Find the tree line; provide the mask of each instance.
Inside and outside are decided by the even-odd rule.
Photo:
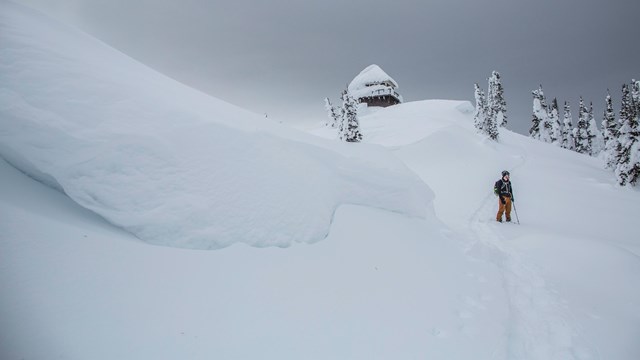
[[[542,86],[532,91],[533,99],[533,113],[529,133],[531,138],[569,150],[595,157],[602,157],[606,169],[612,170],[620,186],[636,186],[640,180],[640,81],[632,80],[631,84],[623,84],[622,89],[621,106],[617,117],[613,108],[611,93],[607,91],[600,129],[596,123],[592,101],[587,108],[582,96],[579,101],[577,122],[574,128],[570,102],[564,101],[562,122],[560,119],[558,101],[555,97],[548,105]],[[474,125],[477,131],[495,141],[499,140],[499,128],[506,127],[508,122],[507,109],[500,73],[494,70],[488,80],[488,88],[486,93],[477,83],[474,85],[475,99]],[[342,106],[335,106],[325,97],[325,107],[328,113],[327,126],[337,129],[339,139],[348,142],[359,142],[363,139],[358,120],[358,101],[345,89],[341,95]]]
[[[621,107],[617,117],[612,104],[612,100],[609,90],[605,99],[605,106],[600,129],[597,124],[591,102],[588,107],[580,96],[578,111],[578,120],[574,128],[570,104],[568,100],[564,102],[562,122],[560,118],[558,101],[555,97],[548,105],[542,86],[532,91],[533,99],[533,113],[529,133],[531,138],[594,157],[602,157],[605,168],[613,171],[619,186],[636,186],[640,181],[640,81],[632,80],[631,84],[623,84],[622,89]],[[499,128],[507,126],[507,109],[500,74],[494,70],[488,81],[487,94],[476,82],[474,86],[475,100],[474,125],[477,131],[495,141],[499,140]]]
[[[552,100],[551,106],[547,105],[542,86],[532,92],[533,96],[533,113],[532,124],[529,133],[532,138],[583,154],[602,158],[605,168],[613,171],[619,186],[636,186],[640,179],[640,81],[632,80],[631,84],[622,84],[621,106],[617,118],[613,107],[611,94],[608,89],[605,99],[605,109],[602,116],[601,127],[598,128],[594,115],[592,102],[587,109],[583,97],[580,97],[577,122],[574,128],[569,101],[564,101],[564,109],[563,122],[559,121],[557,98]]]

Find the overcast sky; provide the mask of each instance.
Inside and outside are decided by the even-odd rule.
[[[636,0],[394,0],[326,0],[322,1],[278,0],[263,1],[253,0],[17,0],[82,29],[136,59],[182,82],[242,107],[290,122],[324,119],[323,97],[336,98],[349,81],[369,64],[378,64],[398,82],[405,101],[428,99],[452,99],[473,100],[473,83],[478,82],[486,88],[486,80],[493,69],[502,73],[510,121],[509,128],[524,133],[530,126],[532,98],[531,91],[541,83],[549,100],[553,97],[571,102],[575,122],[578,96],[594,102],[596,118],[600,122],[607,87],[611,90],[615,102],[619,101],[621,84],[640,77],[640,1]]]

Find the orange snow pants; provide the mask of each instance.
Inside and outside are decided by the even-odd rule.
[[[502,217],[504,213],[506,215],[506,219],[507,221],[511,221],[511,211],[512,205],[511,198],[506,196],[503,196],[504,200],[505,200],[505,204],[502,204],[502,203],[499,196],[498,200],[499,204],[499,208],[496,219],[498,221],[502,221]]]

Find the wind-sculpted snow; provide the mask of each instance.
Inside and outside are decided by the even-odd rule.
[[[357,204],[380,208],[415,216],[427,216],[433,196],[429,188],[385,149],[371,145],[344,144],[320,139],[284,128],[261,117],[191,89],[155,72],[79,31],[65,27],[39,14],[4,1],[0,6],[0,155],[32,177],[62,190],[78,203],[151,243],[170,246],[203,249],[217,248],[240,242],[258,246],[287,246],[294,242],[314,242],[326,237],[335,210],[341,204]]]

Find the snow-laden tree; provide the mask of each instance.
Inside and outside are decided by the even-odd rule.
[[[503,89],[501,82],[500,85],[500,95],[501,93],[500,100],[501,98],[500,105],[500,110],[501,118],[499,117],[498,119],[498,123],[500,127],[506,127],[508,123],[506,98],[504,96],[504,87]]]
[[[501,83],[501,76],[498,71],[493,71],[491,76],[488,80],[487,105],[493,117],[493,120],[498,127],[506,127],[507,123],[507,114],[506,101],[504,97],[504,89]]]
[[[633,116],[634,111],[632,101],[631,90],[628,84],[623,84],[622,89],[621,106],[619,114],[619,123],[621,127],[624,124],[626,120]]]
[[[547,133],[545,133],[544,126],[547,121],[547,107],[542,86],[540,86],[539,89],[532,91],[533,97],[533,111],[532,126],[529,131],[531,137],[535,139],[544,141],[548,138]]]
[[[575,144],[573,136],[573,131],[572,116],[569,102],[565,100],[564,105],[563,125],[562,130],[562,139],[561,146],[566,149],[574,150],[574,144]]]
[[[337,108],[333,106],[328,97],[326,98],[325,99],[325,107],[329,119],[327,120],[326,125],[327,127],[336,128],[339,126],[340,117],[341,117]]]
[[[636,114],[636,116],[640,116],[640,80],[636,80],[634,79],[632,80],[631,89],[631,100],[633,101],[634,107]]]
[[[629,149],[629,162],[623,165],[620,170],[626,172],[626,178],[627,184],[633,186],[637,186],[640,178],[640,142],[637,135],[634,142],[631,145]],[[636,134],[639,131],[635,131]]]
[[[593,105],[591,101],[590,106],[588,113],[588,127],[590,155],[597,156],[601,151],[603,147],[602,133],[598,128],[594,116],[593,109]]]
[[[574,150],[579,153],[586,154],[591,154],[591,151],[589,137],[589,125],[588,112],[584,104],[583,98],[581,96],[580,98],[578,120],[576,126],[573,130],[575,148]]]
[[[494,112],[495,108],[492,108],[491,104],[488,103],[488,99],[486,99],[483,91],[478,84],[474,84],[476,105],[474,115],[474,125],[477,131],[487,136],[493,140],[498,141],[499,133]]]
[[[487,113],[483,127],[484,132],[491,140],[497,141],[499,137],[499,132],[498,127],[496,122],[496,118],[491,107],[487,106]]]
[[[342,96],[342,100],[343,104],[341,113],[342,117],[339,128],[339,138],[344,141],[349,142],[360,142],[363,137],[360,131],[357,111],[358,105],[358,101],[345,90]]]
[[[474,125],[476,129],[479,133],[483,133],[483,128],[486,116],[486,107],[487,109],[484,91],[480,88],[477,82],[474,86],[475,103],[476,103],[475,107],[474,118]]]
[[[620,116],[620,121],[621,125],[618,133],[618,137],[620,144],[620,149],[618,163],[615,172],[619,185],[636,185],[640,176],[640,123],[639,119],[640,113],[640,107],[635,100],[640,100],[640,84],[634,81],[631,85],[623,85]]]
[[[540,135],[540,140],[547,143],[552,143],[552,123],[549,115],[550,109],[546,102],[546,98],[543,93],[540,100],[543,113],[541,114]]]
[[[548,115],[549,117],[549,122],[551,125],[550,138],[552,143],[558,146],[562,146],[562,124],[560,123],[558,107],[557,98],[553,98]]]
[[[609,90],[607,90],[607,95],[605,99],[605,108],[602,123],[604,148],[603,151],[603,159],[605,168],[614,170],[618,162],[618,155],[620,151],[620,145],[618,137],[619,123],[616,118]]]

